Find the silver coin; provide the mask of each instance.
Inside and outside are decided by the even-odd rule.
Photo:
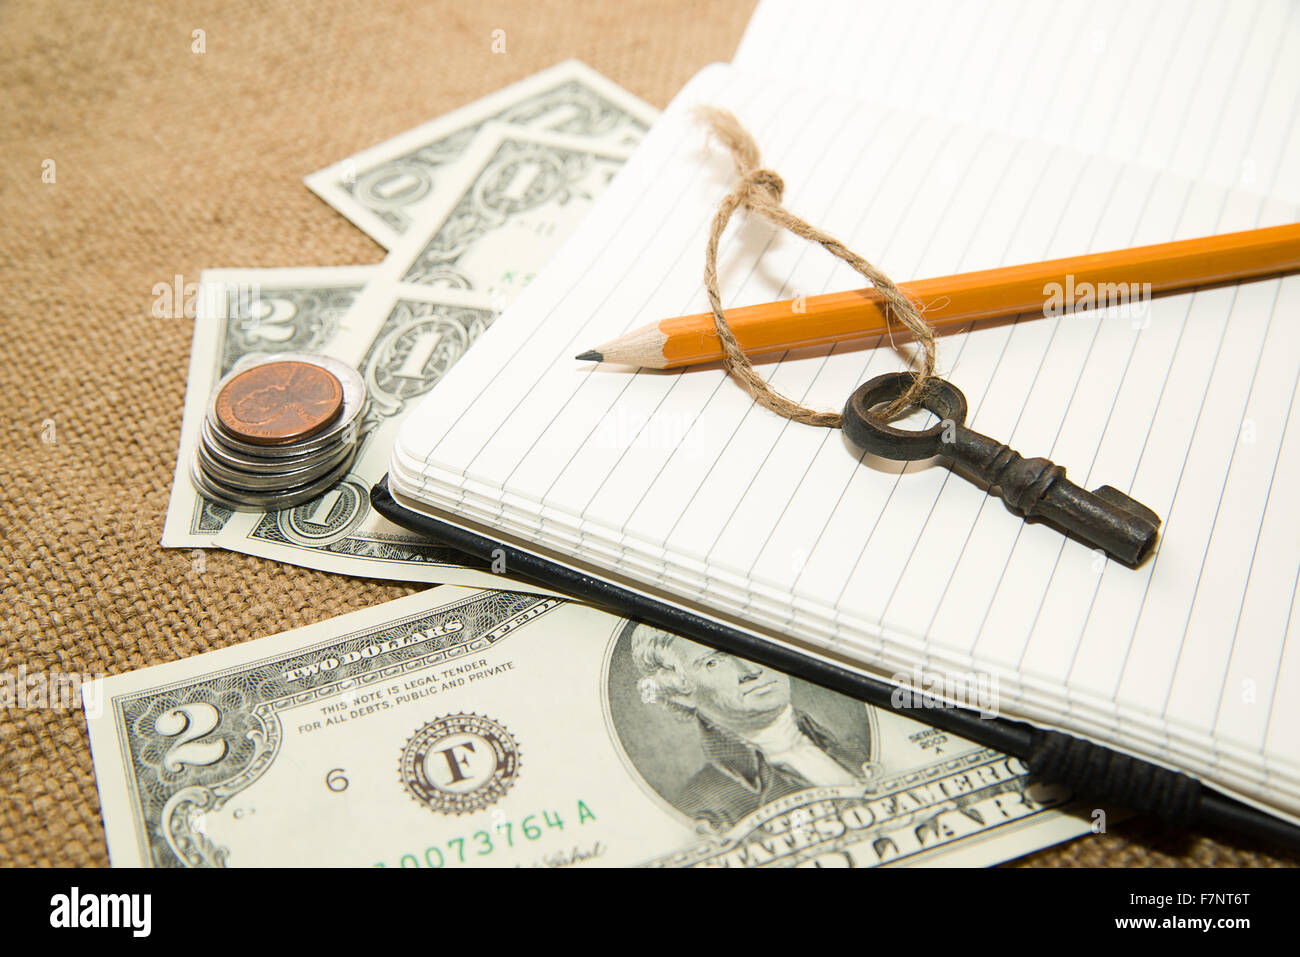
[[[308,502],[324,494],[348,474],[355,456],[356,449],[354,446],[345,460],[324,477],[308,484],[272,493],[254,493],[228,487],[209,478],[199,467],[197,457],[191,462],[190,471],[191,480],[198,492],[205,497],[219,504],[237,511],[278,511]]]
[[[212,433],[206,420],[201,424],[200,446],[206,450],[210,458],[230,468],[251,472],[284,471],[312,466],[339,456],[349,445],[342,436],[336,444],[314,451],[309,451],[298,455],[260,456],[232,450],[222,442],[220,438]]]
[[[205,421],[211,433],[225,446],[233,452],[264,457],[292,456],[320,450],[333,444],[352,429],[357,419],[363,412],[367,403],[367,394],[364,382],[357,371],[342,361],[313,353],[288,352],[262,356],[236,365],[216,386],[209,401]],[[279,361],[299,361],[315,364],[327,370],[337,378],[343,389],[343,408],[337,419],[325,430],[299,442],[268,446],[243,442],[228,433],[220,423],[215,410],[216,398],[229,380],[257,365]]]
[[[207,477],[223,486],[251,492],[276,491],[293,488],[312,481],[327,474],[354,450],[349,446],[342,446],[332,452],[331,456],[319,462],[303,467],[272,471],[266,470],[254,471],[232,468],[214,459],[205,445],[200,445],[197,451],[198,466]]]

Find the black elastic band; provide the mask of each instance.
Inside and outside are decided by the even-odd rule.
[[[1199,781],[1191,777],[1063,733],[1034,728],[1032,732],[1030,751],[1025,759],[1033,776],[1047,782],[1063,784],[1076,792],[1157,816],[1174,825],[1189,826],[1197,820],[1203,788]]]

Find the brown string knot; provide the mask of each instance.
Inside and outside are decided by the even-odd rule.
[[[784,182],[780,176],[772,170],[764,168],[757,168],[744,175],[740,185],[744,190],[742,203],[748,208],[754,209],[760,206],[780,206],[783,196]]]
[[[729,150],[741,180],[722,200],[713,218],[706,250],[705,287],[724,358],[724,367],[761,405],[794,421],[815,426],[840,427],[841,413],[812,410],[774,391],[752,366],[725,319],[718,290],[717,251],[720,238],[736,209],[743,207],[806,240],[817,243],[860,273],[880,292],[885,302],[885,320],[896,319],[911,332],[921,346],[919,368],[909,389],[882,413],[888,419],[913,406],[935,372],[936,348],[933,331],[921,317],[915,304],[882,271],[843,245],[840,241],[811,226],[782,207],[784,181],[774,171],[761,167],[757,144],[730,112],[714,107],[700,107],[695,111],[698,119],[708,125],[712,135]]]

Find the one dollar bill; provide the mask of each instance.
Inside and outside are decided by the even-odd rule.
[[[427,206],[418,225],[411,228],[376,269],[386,278],[408,284],[486,292],[501,310],[510,304],[576,228],[631,154],[627,149],[595,146],[581,138],[526,130],[505,124],[486,123],[459,163],[459,175],[445,179],[438,201]]]
[[[430,205],[437,206],[443,185],[486,122],[508,124],[523,130],[558,133],[584,140],[596,149],[610,147],[627,151],[638,144],[659,112],[579,61],[568,60],[305,177],[308,187],[388,250],[394,247],[406,232],[427,219]]]
[[[164,866],[344,865],[452,869],[481,866],[854,866],[995,863],[1089,831],[1089,820],[1065,812],[1068,794],[1030,782],[1020,761],[752,662],[549,595],[439,587],[283,634],[92,683],[84,696],[109,851],[114,865]]]

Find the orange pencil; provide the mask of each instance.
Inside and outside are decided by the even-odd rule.
[[[938,329],[985,319],[1031,313],[1049,316],[1092,306],[1124,305],[1131,309],[1146,307],[1149,297],[1208,285],[1300,270],[1300,223],[902,283],[900,288],[916,302],[924,319]],[[726,310],[727,321],[747,354],[756,355],[867,338],[887,332],[881,297],[874,287]],[[575,358],[662,369],[712,362],[723,358],[710,312],[653,322]],[[896,322],[895,333],[907,332]]]

